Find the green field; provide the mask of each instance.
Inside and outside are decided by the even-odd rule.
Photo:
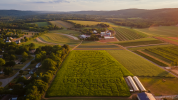
[[[105,51],[86,51],[80,50],[82,51],[71,51],[69,55],[64,62],[61,68],[58,72],[53,82],[47,92],[46,95],[48,97],[64,96],[68,97],[73,96],[130,96],[129,88],[128,87],[123,77],[126,76],[132,75],[129,71],[110,55]]]
[[[132,73],[136,76],[143,76],[147,77],[147,76],[151,77],[155,76],[153,77],[173,77],[172,75],[160,68],[143,58],[129,51],[125,50],[108,50],[107,52],[110,54],[117,60]]]
[[[152,78],[146,77],[148,78],[139,77],[140,80],[146,89],[152,91],[150,92],[156,96],[165,95],[177,95],[178,91],[178,84],[177,86],[178,82],[178,79],[176,78],[167,78],[151,77]],[[165,81],[166,82],[163,82],[163,78]],[[176,100],[178,99],[173,99]],[[169,98],[168,100],[170,100]]]
[[[178,52],[178,47],[176,46],[167,46],[169,47],[164,47],[154,48],[146,49],[146,51],[148,51],[160,56],[164,58],[165,59],[167,59],[167,62],[173,61],[172,62],[176,59],[178,58],[178,54],[177,50]]]
[[[114,29],[116,32],[115,38],[116,37],[119,41],[123,41],[132,40],[143,38],[148,36],[147,35],[141,32],[137,31],[133,29],[126,28],[122,27],[114,27]]]
[[[161,41],[153,38],[142,38],[144,39],[136,40],[127,41],[119,42],[114,42],[117,44],[121,45],[125,47],[130,46],[134,46],[145,45],[156,44],[165,43]]]
[[[38,25],[38,27],[40,27],[48,26],[50,24],[47,22],[37,22],[33,23]]]
[[[37,47],[42,46],[49,45],[47,44],[38,42],[36,39],[32,39],[34,40],[31,40],[27,42],[21,43],[21,46],[23,44],[27,45],[28,44],[34,43],[35,44],[35,48],[39,48]]]
[[[107,22],[100,22],[92,21],[88,21],[74,20],[67,20],[78,24],[85,25],[91,25],[89,26],[94,25],[96,25],[100,23],[102,23],[110,25],[110,27],[119,27],[117,25]]]
[[[50,33],[59,33],[71,35],[78,37],[80,34],[81,36],[81,33],[77,31],[71,30],[54,30],[49,32]]]
[[[77,44],[81,42],[77,40],[74,40],[64,35],[53,33],[47,33],[49,34],[45,34],[39,37],[41,39],[47,42],[52,43],[66,44],[72,45],[70,44]]]
[[[90,45],[82,45],[78,46],[75,50],[122,50],[124,49],[120,47],[115,45],[107,44],[92,44]]]
[[[59,20],[55,20],[57,21],[50,21],[53,25],[57,25],[58,27],[69,28],[73,27],[73,25],[67,22]]]
[[[152,35],[156,36],[154,35],[161,36],[171,36],[175,37],[178,36],[177,32],[178,34],[178,27],[174,26],[163,26],[159,27],[153,27],[142,29],[136,29],[142,32],[144,32],[148,34]]]

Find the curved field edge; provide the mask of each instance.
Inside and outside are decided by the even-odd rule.
[[[157,66],[145,59],[132,52],[125,50],[108,50],[106,51],[110,54],[118,61],[133,74],[136,76],[149,77],[174,77],[173,75],[164,70]]]
[[[129,88],[128,87],[123,77],[124,76],[133,75],[108,53],[106,51],[102,50],[98,51],[88,50],[79,50],[75,51],[75,49],[73,52],[72,50],[66,59],[63,63],[61,68],[56,75],[56,76],[54,80],[48,90],[46,94],[46,97],[71,97],[69,96],[78,97],[82,97],[97,96],[95,97],[102,96],[130,96]],[[112,66],[103,66],[100,70],[96,69],[98,70],[94,72],[92,71],[97,68],[97,64],[96,67],[92,66],[88,66],[92,69],[89,70],[89,72],[94,73],[88,75],[85,73],[79,77],[77,77],[74,75],[73,75],[71,71],[76,69],[69,69],[68,66],[69,66],[73,63],[71,63],[71,59],[74,59],[73,57],[76,56],[76,53],[80,53],[84,52],[98,52],[104,55],[103,58],[104,59],[110,59],[108,60],[113,62]],[[70,83],[64,83],[64,81],[66,82],[70,77],[71,81],[73,79],[78,81],[79,78],[83,79],[84,83],[80,83],[80,84],[74,82],[76,82],[75,80],[72,84]],[[82,70],[83,67],[87,67],[84,65],[78,68],[79,64],[76,68],[79,70],[77,72]],[[100,82],[101,80],[105,80],[104,83]],[[116,80],[112,82],[114,83],[110,83],[111,80]],[[100,60],[99,62],[96,62],[101,65]],[[66,75],[70,74],[71,76],[69,77]],[[80,85],[82,88],[76,86]],[[80,60],[76,58],[75,59],[77,59],[80,63]],[[96,81],[97,80],[96,84],[94,81],[95,80]],[[112,67],[110,69],[107,67]],[[115,71],[115,74],[112,73]],[[84,84],[85,86],[81,85]],[[100,57],[97,58],[100,59]],[[117,66],[115,67],[113,67],[113,66]],[[102,75],[99,74],[103,73],[102,74]],[[105,69],[107,70],[102,70]]]

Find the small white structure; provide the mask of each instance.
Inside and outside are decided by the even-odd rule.
[[[6,44],[7,43],[9,42],[10,44],[11,40],[6,40]]]
[[[142,84],[138,78],[139,77],[134,76],[133,78],[135,82],[138,86],[139,88],[142,92],[146,92],[146,90],[144,86]]]
[[[14,39],[11,37],[9,37],[9,39]]]
[[[133,89],[135,92],[139,92],[139,90],[137,86],[131,76],[128,76],[127,79],[128,79],[130,83],[133,88]]]
[[[83,39],[89,38],[91,36],[89,35],[80,35],[79,37]]]
[[[97,31],[95,30],[92,32],[95,34],[97,34]]]
[[[41,67],[41,63],[39,63],[36,65],[36,69],[37,68]]]
[[[114,39],[116,37],[104,36],[104,39]]]
[[[106,32],[101,32],[101,36],[102,36],[106,35]]]
[[[21,43],[19,39],[18,41],[17,39],[16,44],[20,44]]]

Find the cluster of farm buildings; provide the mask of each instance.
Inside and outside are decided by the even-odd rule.
[[[14,38],[10,37],[7,37],[7,38],[6,42],[4,38],[4,41],[7,43],[11,43],[13,41],[10,41]],[[20,44],[21,43],[20,39],[19,39],[15,41],[16,44]]]
[[[101,32],[99,35],[98,33],[95,29],[93,32],[93,35],[94,33],[96,37],[97,36],[99,38],[103,37],[105,39],[114,39],[115,37],[110,36],[113,34],[109,31]],[[78,36],[82,39],[85,39],[90,37],[92,35],[83,35],[85,34]]]

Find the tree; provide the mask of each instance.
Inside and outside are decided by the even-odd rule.
[[[15,60],[16,58],[16,56],[12,54],[10,56],[10,60]]]
[[[12,68],[6,67],[5,69],[4,67],[3,73],[4,71],[4,75],[8,75],[8,76],[13,72]]]
[[[27,58],[28,56],[29,55],[25,52],[23,52],[22,55],[23,58]]]
[[[0,58],[0,66],[1,68],[4,64],[5,66],[5,62],[6,63],[4,59]]]
[[[35,86],[37,86],[38,90],[38,92],[39,90],[42,95],[46,90],[47,92],[48,86],[49,85],[45,82],[41,80],[35,80],[34,85]]]
[[[12,60],[13,61],[9,61],[9,66],[13,66],[12,67],[16,65],[16,63]]]
[[[23,70],[21,70],[18,72],[22,75],[23,74]]]
[[[39,92],[37,86],[33,86],[32,88],[27,89],[26,96],[26,100],[41,100],[41,96],[40,91]]]
[[[20,84],[15,84],[13,87],[12,93],[15,95],[23,95],[25,91],[22,85]]]
[[[44,60],[42,64],[43,67],[47,69],[50,69],[50,67],[55,67],[57,65],[56,62],[49,58],[48,58]]]

